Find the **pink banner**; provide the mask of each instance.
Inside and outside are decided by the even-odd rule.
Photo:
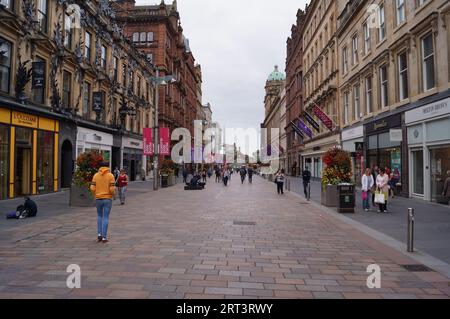
[[[333,121],[320,109],[317,105],[313,107],[313,111],[315,115],[319,118],[324,125],[331,131],[333,130]]]
[[[144,148],[143,152],[145,156],[152,156],[154,152],[153,147],[152,129],[150,128],[144,128],[143,131],[143,148]]]
[[[169,128],[160,128],[160,150],[159,155],[165,156],[169,156],[171,155],[170,150],[170,132]]]

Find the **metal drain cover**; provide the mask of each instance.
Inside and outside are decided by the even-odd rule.
[[[240,221],[235,221],[234,220],[233,225],[244,226],[256,226],[256,222],[252,222]]]
[[[402,265],[402,267],[411,272],[433,272],[433,270],[424,265],[423,265],[417,264],[419,265]]]

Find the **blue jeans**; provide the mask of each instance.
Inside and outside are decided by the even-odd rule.
[[[97,210],[98,216],[98,234],[102,236],[103,238],[107,238],[107,234],[109,222],[109,217],[112,206],[112,200],[108,199],[104,199],[102,200],[97,200],[96,203]]]
[[[370,205],[371,194],[369,190],[367,193],[367,197],[364,201],[363,199],[363,209],[369,209],[371,208]]]
[[[125,203],[125,200],[127,188],[126,186],[122,187],[119,187],[119,195],[120,201],[122,204]]]

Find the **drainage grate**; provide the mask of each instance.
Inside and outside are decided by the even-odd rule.
[[[301,202],[298,204],[303,205],[310,205],[310,203],[306,202]]]
[[[244,226],[256,226],[256,222],[252,222],[240,221],[235,221],[234,220],[233,225]]]
[[[402,265],[402,267],[411,272],[432,272],[434,271],[426,266],[418,264],[419,265]]]
[[[47,242],[63,237],[82,230],[88,227],[89,226],[60,226],[34,235],[17,240],[16,242],[22,242],[32,240],[37,240]]]

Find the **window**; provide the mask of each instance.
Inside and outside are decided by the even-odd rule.
[[[138,76],[137,79],[137,96],[140,97],[141,97],[141,77]]]
[[[38,130],[37,141],[37,163],[36,167],[37,171],[36,173],[37,181],[37,190],[38,194],[43,194],[53,192],[54,188],[54,180],[53,176],[54,172],[54,133],[41,130]]]
[[[7,8],[8,9],[13,9],[13,1],[11,0],[0,0],[0,4],[1,4]]]
[[[388,96],[388,81],[387,66],[385,65],[381,67],[380,68],[379,72],[380,76],[380,89],[381,107],[383,108],[388,106],[388,101],[389,103]]]
[[[113,76],[115,81],[118,81],[118,59],[119,58],[115,57],[113,59]]]
[[[92,38],[91,33],[87,32],[85,34],[85,56],[86,60],[91,61],[91,40]]]
[[[363,27],[364,35],[364,53],[365,55],[368,54],[371,48],[370,37],[370,29],[368,24],[366,22]]]
[[[379,21],[380,25],[379,30],[379,42],[383,41],[385,39],[386,35],[386,26],[385,15],[385,11],[384,4],[381,4],[379,10]]]
[[[45,77],[46,79],[45,70],[45,65],[44,68],[44,80],[41,88],[34,88],[32,92],[33,101],[38,104],[44,104],[45,102],[45,82],[46,84]],[[42,59],[38,57],[35,60],[35,62],[41,62],[45,63],[45,60]]]
[[[135,43],[139,42],[139,33],[133,33],[133,42]]]
[[[429,0],[418,0],[418,6],[421,6]]]
[[[123,63],[122,68],[122,85],[125,86],[126,86],[127,71],[127,67],[125,63]]]
[[[422,61],[423,83],[423,87],[424,91],[429,91],[435,87],[435,68],[434,64],[435,64],[433,36],[431,32],[422,38]]]
[[[148,32],[147,35],[147,42],[150,43],[154,42],[154,33],[152,32]]]
[[[343,50],[343,70],[344,74],[348,72],[348,52],[347,47],[344,47]]]
[[[47,9],[48,3],[47,5],[47,0],[40,0],[38,1],[37,16],[40,29],[42,32],[47,33],[48,17]]]
[[[358,37],[357,35],[352,38],[352,65],[356,65],[354,64],[358,63]]]
[[[399,25],[405,21],[405,0],[396,0],[396,11],[397,25]]]
[[[407,54],[408,53],[404,52],[398,56],[398,68],[399,90],[399,98],[401,102],[409,97],[408,71],[408,67]]]
[[[366,105],[366,112],[367,114],[371,114],[373,110],[373,93],[372,80],[372,76],[370,76],[365,79],[365,85]]]
[[[154,54],[150,53],[145,57],[147,57],[147,61],[152,64],[153,64],[153,55]]]
[[[140,35],[140,40],[141,44],[145,44],[147,39],[147,36],[145,32],[142,32]]]
[[[65,18],[65,26],[64,30],[65,30],[64,44],[67,49],[71,50],[72,48],[72,20],[71,16],[66,13]]]
[[[344,94],[344,124],[348,124],[349,122],[349,94],[350,93],[346,92]]]
[[[70,109],[71,107],[71,75],[69,72],[65,71],[63,73],[63,107],[67,108],[65,109]]]
[[[0,39],[0,91],[5,93],[9,93],[10,89],[11,64],[12,47],[11,43],[1,38]]]
[[[355,120],[359,120],[360,116],[360,86],[358,85],[356,85],[353,90],[354,100],[354,118]]]
[[[101,67],[105,69],[106,69],[106,48],[103,44],[101,47]]]
[[[89,115],[90,111],[90,102],[91,90],[91,86],[88,82],[84,82],[83,85],[83,96],[82,113],[83,117],[87,117]]]

